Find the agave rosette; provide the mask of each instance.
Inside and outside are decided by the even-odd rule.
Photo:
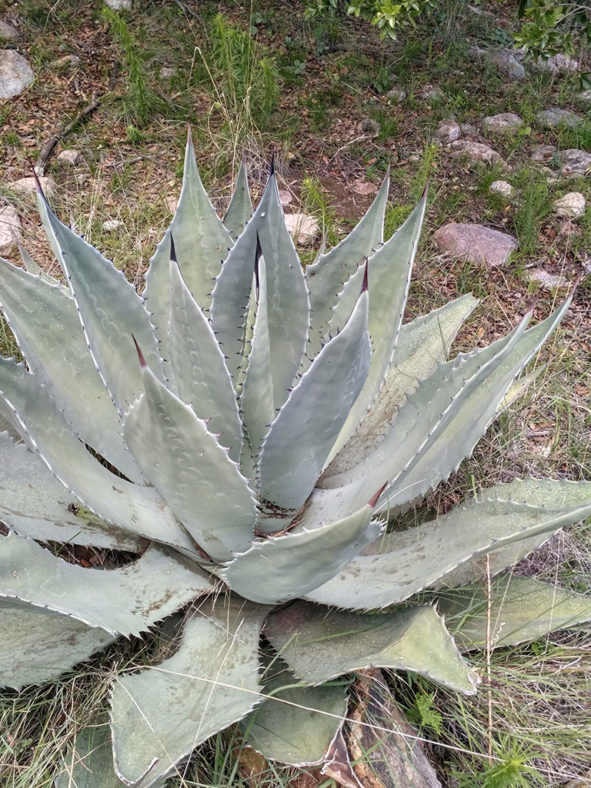
[[[389,527],[399,512],[449,476],[469,454],[498,411],[509,386],[563,317],[569,302],[532,328],[529,313],[506,338],[446,361],[455,334],[477,302],[469,295],[403,325],[402,319],[426,198],[385,244],[382,237],[388,178],[365,216],[345,240],[303,270],[284,221],[274,172],[254,213],[243,168],[224,220],[218,217],[202,186],[189,140],[181,199],[170,227],[152,258],[141,297],[112,264],[58,220],[40,194],[40,215],[67,284],[49,278],[24,254],[24,269],[0,260],[0,304],[26,360],[0,359],[0,413],[3,419],[0,515],[9,532],[0,538],[0,651],[1,684],[15,688],[54,679],[120,637],[140,635],[169,615],[182,632],[176,653],[160,664],[122,672],[112,683],[109,725],[80,732],[74,757],[56,784],[159,786],[203,740],[240,720],[245,740],[269,758],[293,764],[322,763],[347,713],[346,683],[333,679],[370,666],[414,671],[457,691],[474,693],[478,678],[461,652],[482,646],[487,626],[480,603],[481,557],[487,555],[494,575],[535,548],[559,528],[591,514],[591,483],[524,479],[483,490],[445,515],[402,532]],[[502,576],[493,586],[493,643],[512,644],[591,618],[590,598],[550,588],[534,580]],[[65,562],[46,542],[132,552],[138,556],[109,571]],[[429,602],[416,603],[411,596],[430,588]],[[260,634],[265,634],[264,671],[259,667]],[[443,620],[458,620],[454,640]]]

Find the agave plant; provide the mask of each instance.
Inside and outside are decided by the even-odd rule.
[[[23,252],[24,268],[0,261],[0,302],[26,361],[0,358],[0,412],[3,418],[0,516],[7,527],[0,539],[0,661],[2,684],[13,689],[54,679],[121,637],[140,636],[167,617],[178,634],[176,651],[162,663],[123,671],[112,682],[109,725],[83,730],[57,786],[162,786],[201,741],[239,721],[244,740],[269,758],[291,764],[322,763],[347,714],[346,684],[333,679],[370,666],[412,671],[459,692],[474,693],[479,678],[461,653],[483,646],[487,627],[479,603],[483,555],[494,575],[535,548],[559,528],[591,514],[591,482],[520,480],[478,491],[450,512],[405,531],[396,526],[403,511],[458,468],[504,403],[513,381],[563,317],[569,302],[532,328],[528,313],[506,338],[446,361],[454,336],[477,302],[469,295],[403,325],[402,318],[426,200],[424,196],[402,227],[384,244],[382,234],[388,179],[351,235],[303,270],[283,219],[274,172],[254,213],[243,168],[224,220],[219,219],[203,188],[189,140],[181,198],[172,222],[150,263],[142,296],[102,255],[58,220],[40,193],[40,214],[66,283],[51,279]],[[488,628],[493,644],[515,643],[591,617],[591,600],[524,578],[492,586],[503,603]],[[114,569],[94,568],[63,558],[77,554],[75,545],[121,552]],[[455,641],[443,620],[457,620]]]

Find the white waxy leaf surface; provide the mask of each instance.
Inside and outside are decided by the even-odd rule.
[[[38,454],[31,451],[23,444],[17,444],[7,433],[0,434],[0,466],[2,470],[0,506],[0,520],[19,534],[41,540],[47,540],[114,549],[139,551],[142,539],[99,519],[83,507],[74,495],[70,492],[54,477]]]
[[[370,410],[350,439],[324,472],[324,479],[353,467],[375,450],[390,430],[399,408],[420,383],[434,372],[438,364],[445,361],[452,341],[456,333],[478,302],[470,295],[465,295],[428,314],[402,326],[392,363],[377,397]]]
[[[591,620],[591,595],[586,595],[559,588],[553,583],[545,583],[532,578],[508,574],[498,577],[493,581],[489,600],[483,587],[477,586],[455,589],[441,593],[438,603],[439,609],[445,613],[458,644],[465,651],[485,649],[489,643],[492,647],[509,646],[546,637],[552,631],[572,627]]]
[[[398,338],[409,287],[411,273],[425,210],[427,197],[426,193],[399,230],[368,259],[369,296],[368,329],[372,348],[370,368],[363,389],[351,409],[348,417],[332,449],[329,460],[335,457],[355,431],[375,400],[389,368]]]
[[[169,285],[169,266],[171,247],[170,237],[173,237],[176,254],[183,277],[193,296],[203,310],[207,310],[211,302],[211,293],[216,277],[232,243],[230,234],[219,218],[203,186],[197,169],[192,142],[189,135],[186,147],[183,183],[179,202],[170,226],[151,260],[146,277],[145,300],[159,341],[162,358],[169,359],[168,330],[171,308]],[[136,338],[143,348],[140,338],[136,334]]]
[[[99,462],[71,432],[45,388],[37,382],[35,375],[25,371],[24,365],[16,365],[0,358],[0,395],[7,403],[27,440],[36,450],[51,471],[83,504],[102,519],[131,533],[170,545],[196,556],[193,542],[180,527],[173,514],[155,489],[134,484],[113,474]]]
[[[346,683],[334,683],[312,687],[293,686],[299,682],[286,670],[264,682],[264,693],[270,696],[241,723],[246,742],[268,759],[300,767],[322,763],[334,738],[340,730],[345,720],[347,711],[347,700]]]
[[[246,550],[252,540],[255,515],[253,494],[237,465],[209,431],[206,423],[197,417],[191,407],[185,404],[161,383],[148,368],[143,367],[144,393],[127,414],[124,425],[124,435],[130,448],[143,471],[183,524],[194,540],[213,560],[220,562],[230,559],[233,552]]]
[[[306,281],[310,292],[311,328],[307,356],[310,360],[315,357],[327,339],[333,308],[338,304],[338,296],[347,282],[360,266],[365,257],[369,257],[383,240],[383,226],[389,186],[389,175],[387,175],[370,208],[350,234],[340,243],[326,253],[320,255],[317,261],[306,268]]]
[[[142,481],[142,475],[122,440],[118,413],[92,361],[73,299],[68,291],[56,283],[52,284],[0,259],[0,303],[19,344],[29,367],[48,388],[72,429],[82,440],[90,445],[131,480]]]
[[[243,161],[239,169],[231,199],[226,212],[223,218],[224,225],[234,240],[241,234],[252,215],[253,209],[248,187],[247,169]]]
[[[111,701],[111,724],[116,770],[126,785],[134,785],[141,780],[146,788],[163,776],[174,772],[176,764],[207,738],[243,718],[261,700],[258,673],[258,649],[261,626],[267,612],[266,608],[252,606],[238,600],[224,603],[222,596],[215,604],[203,604],[186,623],[181,644],[174,655],[160,664],[137,673],[120,676],[114,682]]]
[[[114,636],[104,629],[91,627],[74,618],[13,599],[0,599],[0,631],[5,634],[0,638],[0,685],[20,689],[26,685],[43,683],[57,679],[62,674],[114,641]]]
[[[263,515],[258,524],[259,529],[267,532],[278,529],[274,518],[292,518],[303,504],[311,492],[354,401],[363,387],[369,368],[371,350],[367,330],[368,293],[364,291],[359,298],[357,306],[343,330],[325,346],[295,387],[273,423],[263,445],[259,466],[260,497]]]
[[[591,484],[528,479],[496,486],[482,492],[476,499],[464,503],[432,521],[400,532],[394,532],[378,540],[372,550],[356,557],[331,580],[307,594],[306,598],[319,603],[353,609],[372,609],[399,603],[427,587],[453,580],[454,571],[461,567],[467,569],[490,551],[531,538],[547,536],[560,527],[580,521],[591,514]]]
[[[307,684],[318,685],[343,674],[371,667],[379,667],[413,671],[455,690],[471,695],[476,691],[477,677],[461,657],[442,620],[431,606],[400,609],[392,613],[373,615],[361,615],[323,608],[309,603],[299,601],[272,614],[265,625],[265,634],[273,646],[297,677]]]
[[[161,360],[149,315],[134,288],[120,272],[93,247],[63,224],[53,213],[44,198],[38,200],[42,220],[48,233],[53,238],[58,258],[70,287],[90,352],[99,373],[117,409],[122,413],[141,391],[141,379],[135,359],[134,337],[142,346],[147,363],[158,376],[162,375]]]
[[[301,596],[311,589],[315,588],[333,576],[365,547],[378,537],[383,527],[381,523],[370,523],[373,507],[369,505],[342,521],[319,527],[313,530],[290,533],[255,543],[246,553],[239,555],[222,571],[221,576],[233,591],[252,601],[264,604],[278,604]]]
[[[170,360],[179,397],[186,403],[191,405],[197,416],[207,421],[209,431],[218,435],[220,444],[228,449],[230,457],[234,460],[239,460],[242,438],[242,430],[234,388],[222,354],[210,324],[190,292],[175,261],[170,261],[170,294],[175,307],[171,312],[169,332]]]
[[[0,538],[0,598],[15,599],[70,616],[92,627],[98,627],[112,634],[137,635],[146,630],[157,621],[171,614],[195,598],[209,592],[213,587],[209,578],[194,565],[156,547],[149,548],[143,556],[129,565],[113,570],[89,569],[69,563],[55,556],[32,540],[12,534]]]

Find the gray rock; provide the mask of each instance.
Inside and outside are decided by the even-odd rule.
[[[535,162],[546,162],[550,160],[557,152],[557,147],[553,145],[535,145],[532,149],[531,156],[531,160]]]
[[[8,50],[4,49],[0,51],[0,99],[9,99],[19,95],[33,82],[34,78],[33,72],[25,58],[14,50]]]
[[[69,54],[70,55],[65,55],[53,61],[51,65],[55,68],[59,70],[64,69],[67,67],[72,67],[80,64],[80,59],[77,55]]]
[[[435,132],[435,137],[443,143],[450,143],[458,139],[462,134],[460,126],[454,119],[449,119],[441,122],[436,131]]]
[[[507,264],[510,253],[516,249],[518,245],[517,240],[508,234],[477,224],[465,224],[449,223],[435,232],[433,239],[440,250],[448,253],[454,257],[464,259],[475,264],[484,264],[490,267],[503,266]]]
[[[556,107],[552,107],[538,112],[537,117],[540,124],[547,127],[554,128],[561,125],[565,125],[574,128],[582,122],[582,118],[578,115],[568,110]]]
[[[449,144],[448,149],[453,157],[466,157],[474,161],[482,161],[488,164],[503,162],[501,156],[489,146],[483,143],[480,143],[469,140],[457,140]]]
[[[422,87],[421,92],[421,96],[427,101],[442,101],[445,97],[443,90],[438,86],[430,84],[427,84]]]
[[[578,149],[568,149],[560,152],[558,155],[561,167],[561,173],[564,175],[584,175],[591,172],[591,154]]]
[[[524,80],[526,73],[524,66],[519,61],[511,50],[501,49],[497,50],[491,49],[482,49],[476,46],[468,48],[468,56],[474,60],[483,60],[494,65],[504,74],[510,78],[516,80]]]
[[[482,126],[485,133],[498,134],[510,134],[523,126],[523,120],[515,113],[508,112],[502,113],[492,116],[485,117],[482,123]]]
[[[132,0],[105,0],[106,5],[114,10],[130,10],[132,7]]]
[[[404,89],[398,87],[394,87],[386,93],[386,97],[389,103],[394,104],[399,104],[403,102],[406,98],[406,93]]]
[[[19,37],[19,31],[14,27],[8,23],[3,20],[0,20],[0,40],[9,41],[16,41]]]
[[[560,275],[550,273],[543,269],[532,269],[528,274],[528,278],[532,281],[536,283],[542,288],[548,290],[554,290],[558,288],[565,288],[568,284],[566,278]]]
[[[514,191],[514,187],[508,182],[504,180],[495,180],[489,187],[489,192],[497,193],[507,198],[511,197]]]
[[[285,220],[287,228],[294,241],[302,244],[311,243],[320,234],[320,228],[318,220],[311,216],[301,213],[294,213],[290,214],[285,214]]]
[[[378,135],[380,131],[380,125],[377,121],[369,117],[365,117],[361,122],[361,129],[363,133],[371,137],[374,137]]]
[[[36,181],[34,177],[31,176],[22,178],[9,184],[12,189],[25,195],[35,195],[37,188]],[[56,189],[56,183],[52,178],[40,176],[38,179],[44,194],[48,197],[52,196]]]
[[[21,229],[21,224],[20,219],[16,210],[13,206],[7,205],[0,207],[0,255],[7,255],[16,247],[17,243],[20,239]]]
[[[584,195],[579,192],[570,192],[554,202],[554,210],[557,215],[569,219],[577,219],[584,215],[586,208],[586,201]]]
[[[82,162],[82,157],[79,151],[75,149],[63,149],[57,157],[57,162],[63,165],[70,166],[75,166]]]
[[[548,72],[553,74],[570,73],[575,72],[579,70],[579,65],[578,61],[571,57],[562,53],[558,53],[548,58],[539,57],[533,64],[536,69],[543,72]]]
[[[462,136],[474,136],[478,134],[477,128],[473,125],[468,123],[463,123],[465,124],[460,124],[460,128]]]
[[[176,73],[176,69],[172,67],[169,67],[165,66],[160,68],[160,75],[162,78],[169,79],[173,77]]]
[[[591,103],[591,89],[587,89],[579,93],[577,97],[581,102],[586,103]]]
[[[102,229],[106,232],[113,232],[123,226],[123,221],[116,219],[111,219],[103,222]]]

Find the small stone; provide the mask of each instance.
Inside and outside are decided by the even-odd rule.
[[[0,99],[9,99],[20,95],[34,80],[34,74],[27,61],[16,50],[4,49],[0,51]]]
[[[428,101],[441,101],[446,97],[443,91],[440,87],[431,84],[427,84],[422,87],[421,92],[422,97]]]
[[[561,173],[565,175],[583,175],[588,174],[591,169],[591,154],[578,149],[567,149],[558,154],[561,166]]]
[[[582,118],[573,112],[556,107],[552,107],[538,112],[537,117],[540,124],[547,127],[554,128],[563,125],[573,128],[577,126],[582,122]]]
[[[562,53],[558,53],[548,58],[539,57],[533,64],[536,69],[543,72],[548,72],[553,74],[568,73],[579,71],[579,65],[578,61],[571,57]]]
[[[179,200],[177,196],[170,196],[170,195],[165,198],[166,205],[169,212],[174,214],[177,208]]]
[[[537,162],[546,162],[550,160],[557,152],[557,147],[553,145],[535,145],[532,150],[531,156],[531,160]]]
[[[514,191],[514,187],[508,182],[504,180],[496,180],[490,184],[489,189],[490,192],[497,193],[507,198],[511,197]]]
[[[448,144],[458,139],[461,135],[461,129],[459,124],[453,119],[449,119],[441,122],[436,131],[435,132],[435,137],[443,143]]]
[[[292,203],[293,199],[291,192],[284,190],[279,190],[279,199],[282,206],[286,206]]]
[[[463,124],[460,124],[461,135],[466,136],[474,136],[478,134],[478,130],[474,125],[467,123]]]
[[[587,103],[591,103],[591,89],[587,89],[579,93],[577,97],[581,102]]]
[[[21,227],[20,219],[16,210],[13,206],[7,205],[0,208],[0,255],[7,255],[16,247],[17,243],[20,239]]]
[[[529,279],[537,284],[544,289],[549,290],[566,287],[568,284],[564,276],[553,274],[542,269],[534,269],[529,272]]]
[[[37,189],[36,179],[31,176],[20,179],[9,184],[9,187],[25,195],[33,195],[36,193]],[[42,189],[46,197],[51,197],[56,189],[56,183],[52,178],[40,176],[38,179]]]
[[[492,49],[488,50],[475,47],[469,47],[468,56],[474,60],[484,60],[496,66],[504,74],[514,80],[521,80],[525,79],[526,73],[525,69],[515,56],[515,52],[504,49],[496,50]]]
[[[365,117],[361,122],[361,129],[363,133],[371,137],[375,137],[379,134],[380,130],[380,125],[377,121],[369,117]]]
[[[435,232],[433,236],[433,240],[441,251],[449,253],[455,258],[460,258],[476,264],[484,264],[489,267],[506,266],[510,253],[518,247],[517,240],[508,234],[477,224],[467,224],[449,223]]]
[[[75,66],[80,64],[80,59],[77,55],[69,54],[70,55],[65,55],[53,61],[51,65],[57,69],[61,69],[65,68],[69,66]]]
[[[4,21],[0,19],[0,40],[9,41],[16,41],[19,37],[19,32],[16,28]]]
[[[69,166],[75,166],[82,162],[82,157],[79,151],[75,149],[63,149],[57,157],[57,162],[64,165]]]
[[[450,153],[453,157],[465,157],[469,158],[473,161],[482,161],[488,164],[497,163],[502,163],[503,161],[500,155],[489,146],[483,143],[480,143],[469,140],[456,140],[448,146]]]
[[[173,77],[176,73],[176,69],[172,67],[167,67],[165,66],[160,68],[160,76],[165,79],[169,79]]]
[[[285,214],[285,220],[288,230],[294,241],[304,244],[313,242],[320,232],[320,227],[317,219],[311,216],[301,213],[295,213],[291,214]]]
[[[132,7],[132,0],[105,0],[105,4],[112,9],[117,11],[122,10],[130,10]]]
[[[554,202],[555,213],[559,216],[569,219],[575,219],[579,218],[585,213],[586,207],[586,200],[582,193],[578,192],[570,192]]]
[[[106,232],[113,232],[123,226],[123,221],[116,219],[110,219],[105,221],[104,221],[102,225],[102,229]]]
[[[406,92],[402,88],[394,87],[386,93],[386,98],[390,104],[399,104],[403,102],[406,98]]]
[[[504,134],[511,133],[519,128],[523,125],[523,120],[515,113],[508,112],[502,113],[492,116],[485,117],[482,123],[483,129],[485,133],[500,134]]]

